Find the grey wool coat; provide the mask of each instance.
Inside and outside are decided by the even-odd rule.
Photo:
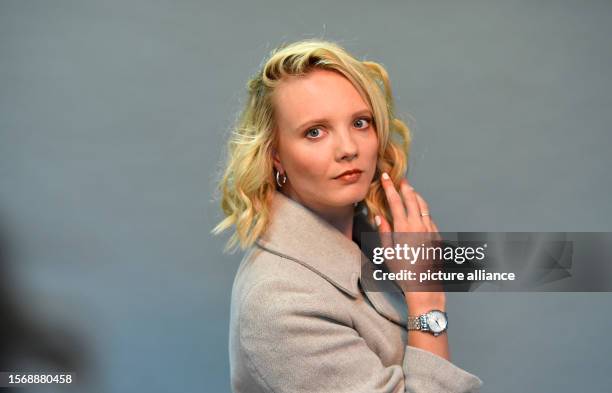
[[[272,215],[269,228],[247,251],[238,268],[232,290],[229,347],[232,390],[237,393],[324,393],[458,392],[479,392],[482,380],[434,353],[407,344],[406,322],[408,311],[402,292],[364,292],[360,286],[361,248],[308,208],[276,191],[271,206]],[[364,216],[355,216],[355,222],[367,223]]]

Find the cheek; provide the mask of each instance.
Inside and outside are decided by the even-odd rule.
[[[293,147],[288,153],[287,157],[290,158],[286,162],[287,170],[293,173],[293,178],[294,182],[298,182],[301,180],[315,181],[326,176],[328,171],[329,163],[328,156],[325,152],[325,147],[323,146],[314,147],[310,146],[302,146],[298,145]]]
[[[372,132],[368,138],[364,142],[362,146],[362,150],[365,156],[372,166],[376,166],[378,155],[378,140],[376,132]]]

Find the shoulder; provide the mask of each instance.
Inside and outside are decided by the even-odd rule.
[[[329,332],[338,329],[351,329],[353,325],[350,300],[347,296],[319,275],[296,262],[264,251],[256,256],[251,256],[252,267],[243,269],[235,290],[238,296],[232,299],[235,314],[232,328],[240,349],[252,363],[259,366],[270,363],[277,364],[284,357],[307,353],[306,343],[312,347],[318,345],[325,346],[327,339],[313,340],[324,332]]]
[[[318,315],[348,321],[347,309],[341,305],[349,298],[328,281],[313,271],[297,262],[269,252],[258,247],[253,247],[247,252],[242,260],[234,281],[232,300],[233,306],[238,312],[240,320],[252,325],[260,322],[264,324],[281,323],[291,317],[302,315],[314,316]]]
[[[326,279],[300,262],[275,254],[255,245],[248,249],[241,262],[234,280],[233,291],[239,292],[245,296],[276,296],[286,293],[287,295],[299,292],[315,294],[325,294],[326,296],[343,295]]]

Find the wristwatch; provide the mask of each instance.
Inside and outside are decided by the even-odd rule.
[[[435,309],[418,316],[408,316],[408,330],[417,330],[429,332],[435,336],[439,335],[447,329],[448,321],[446,312]]]

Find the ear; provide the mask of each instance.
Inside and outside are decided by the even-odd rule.
[[[272,158],[275,169],[281,173],[284,173],[278,152],[274,147],[272,150]]]

